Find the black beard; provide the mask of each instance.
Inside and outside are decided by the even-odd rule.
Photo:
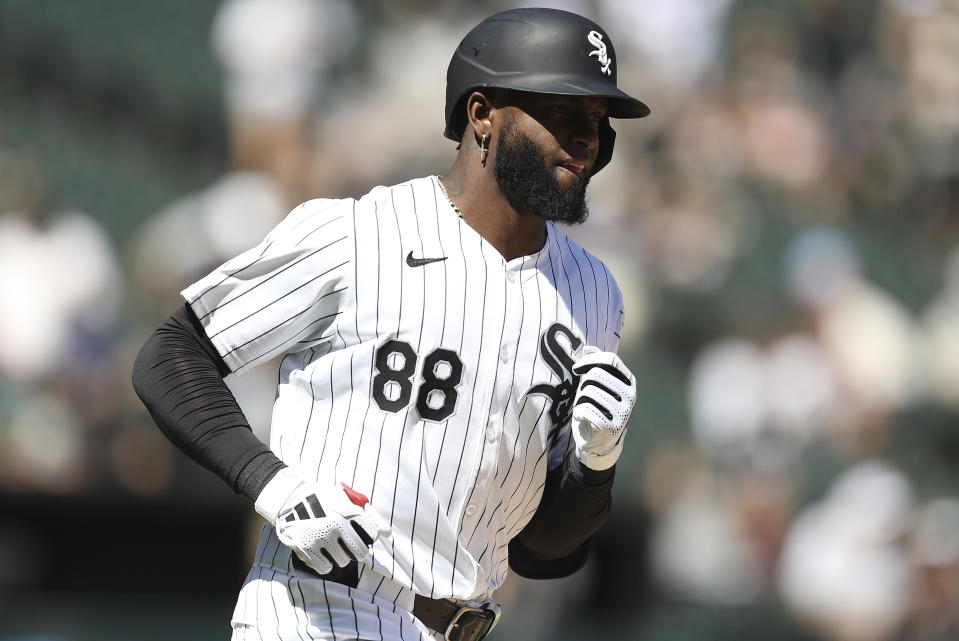
[[[567,190],[561,187],[552,167],[546,166],[546,158],[529,137],[517,131],[513,122],[511,118],[503,123],[493,168],[494,179],[512,207],[518,211],[527,211],[547,221],[572,225],[584,223],[589,214],[585,193],[589,180],[588,176]]]

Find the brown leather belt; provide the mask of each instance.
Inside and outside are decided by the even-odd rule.
[[[488,607],[476,607],[463,606],[446,599],[432,599],[418,594],[415,595],[413,611],[414,616],[430,628],[442,634],[447,641],[480,641],[486,637],[498,621],[498,612]]]
[[[447,599],[434,599],[416,594],[412,614],[429,628],[443,635],[447,641],[480,641],[485,638],[497,623],[499,615],[498,611],[490,607],[476,607],[464,606]],[[356,588],[358,584],[358,565],[352,562],[344,568],[334,567],[333,571],[325,575],[319,574],[293,554],[292,559],[293,566],[299,571],[323,580],[330,581]]]

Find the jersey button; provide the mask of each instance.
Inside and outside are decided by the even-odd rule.
[[[512,284],[515,280],[515,275],[513,272],[509,271],[506,274],[507,281]]]
[[[501,349],[500,354],[500,359],[503,364],[507,363],[508,361],[509,352],[508,348],[504,345]]]
[[[471,516],[476,512],[477,508],[475,504],[470,504],[466,507],[465,511],[466,515]]]
[[[490,428],[488,428],[486,432],[486,438],[489,443],[493,443],[496,439],[496,433],[494,429]]]

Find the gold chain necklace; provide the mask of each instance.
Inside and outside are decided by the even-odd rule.
[[[460,218],[465,220],[463,213],[459,207],[453,203],[451,199],[441,178],[437,176],[437,181],[443,193],[450,205],[456,213]]]

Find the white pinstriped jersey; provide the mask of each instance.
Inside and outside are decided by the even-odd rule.
[[[370,560],[361,566],[360,588],[396,603],[395,586],[433,597],[478,600],[489,598],[507,574],[507,544],[532,517],[540,500],[547,470],[558,465],[571,445],[568,421],[572,394],[570,365],[588,343],[615,352],[623,320],[622,296],[611,274],[601,262],[549,223],[547,244],[538,253],[507,261],[454,212],[435,176],[377,188],[358,200],[311,200],[297,207],[259,245],[233,259],[182,292],[225,361],[235,373],[282,355],[269,445],[288,466],[321,483],[345,482],[370,498],[371,508],[392,525],[392,536],[375,542]],[[292,575],[289,554],[267,525],[257,549],[260,578],[278,572]]]

